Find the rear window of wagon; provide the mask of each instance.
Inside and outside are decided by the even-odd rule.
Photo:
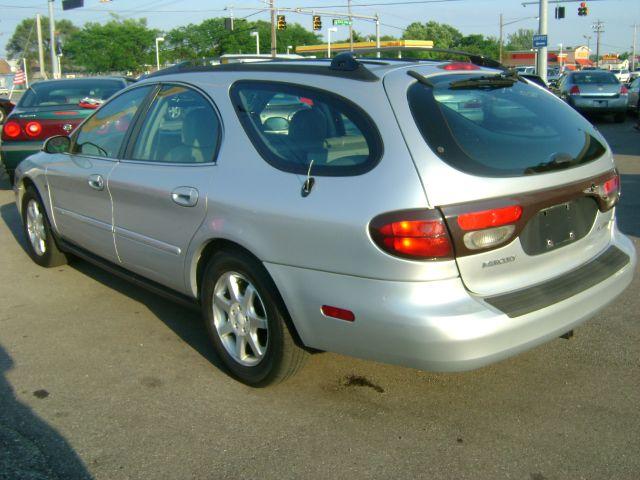
[[[523,80],[500,82],[475,82],[482,77],[476,73],[428,77],[429,85],[417,82],[408,88],[408,101],[416,124],[428,145],[441,159],[456,169],[475,175],[495,177],[521,176],[568,168],[592,161],[603,155],[606,150],[600,136],[587,120],[552,94]]]

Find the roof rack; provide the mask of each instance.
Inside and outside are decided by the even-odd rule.
[[[436,48],[421,46],[392,46],[390,47],[384,47],[360,49],[352,52],[343,52],[337,55],[332,63],[348,63],[343,55],[347,55],[357,62],[354,55],[388,52],[400,52],[413,51],[435,53],[442,53],[460,56],[467,57],[472,64],[483,67],[500,69],[503,70],[509,70],[498,61],[486,57],[482,55],[458,50]]]

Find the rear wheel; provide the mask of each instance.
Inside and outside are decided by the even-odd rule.
[[[252,386],[264,386],[281,382],[296,373],[304,363],[308,353],[296,344],[287,326],[288,314],[272,280],[262,265],[250,255],[238,252],[222,251],[214,254],[204,273],[201,292],[203,315],[210,338],[217,353],[232,374],[242,382]]]
[[[43,267],[54,267],[68,263],[64,253],[59,250],[55,242],[47,215],[42,202],[37,192],[32,188],[27,188],[22,201],[23,230],[27,241],[27,252],[34,262]]]

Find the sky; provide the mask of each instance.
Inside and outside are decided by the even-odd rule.
[[[499,32],[499,14],[504,14],[504,23],[519,20],[504,27],[505,37],[520,28],[538,29],[538,5],[522,6],[523,0],[352,0],[353,12],[365,15],[379,14],[382,23],[381,34],[401,35],[402,28],[415,21],[423,22],[432,21],[451,24],[465,34],[479,33],[498,37]],[[67,19],[80,26],[87,22],[107,22],[113,12],[125,18],[146,18],[149,26],[165,31],[177,26],[200,22],[205,18],[227,16],[229,12],[224,8],[233,4],[235,18],[251,15],[250,19],[269,19],[268,11],[260,11],[265,5],[264,0],[112,0],[105,4],[98,0],[84,0],[84,8],[62,11],[61,0],[54,0],[55,19]],[[560,4],[566,7],[566,18],[560,21],[554,18],[555,4],[550,3],[548,27],[549,47],[554,49],[560,42],[565,46],[587,45],[586,35],[592,36],[590,46],[595,51],[595,37],[591,26],[596,19],[604,22],[604,32],[601,37],[601,54],[630,51],[633,38],[633,23],[638,24],[637,48],[640,52],[640,0],[587,0],[589,15],[583,18],[577,15],[578,2],[565,1]],[[0,57],[5,56],[5,46],[19,22],[38,13],[48,15],[47,0],[0,0]],[[335,11],[346,11],[347,0],[274,0],[278,7],[322,8]],[[286,12],[287,23],[300,23],[311,30],[311,16]],[[365,34],[374,34],[375,28],[371,22],[354,20],[354,29]],[[333,38],[345,38],[348,34],[348,27],[339,27],[339,32]],[[330,25],[330,16],[323,16],[323,34]]]

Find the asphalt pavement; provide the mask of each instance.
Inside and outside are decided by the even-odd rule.
[[[213,354],[199,316],[80,261],[54,269],[42,269],[29,260],[12,194],[5,176],[0,184],[0,479],[240,479],[363,479],[614,479],[640,479],[640,278],[615,302],[582,327],[571,340],[558,339],[519,356],[473,372],[454,374],[435,374],[326,353],[314,355],[303,370],[289,382],[269,389],[250,389],[228,377]],[[640,136],[630,119],[625,125],[596,121],[614,149],[622,176],[623,197],[618,210],[619,226],[637,242],[640,235]]]

